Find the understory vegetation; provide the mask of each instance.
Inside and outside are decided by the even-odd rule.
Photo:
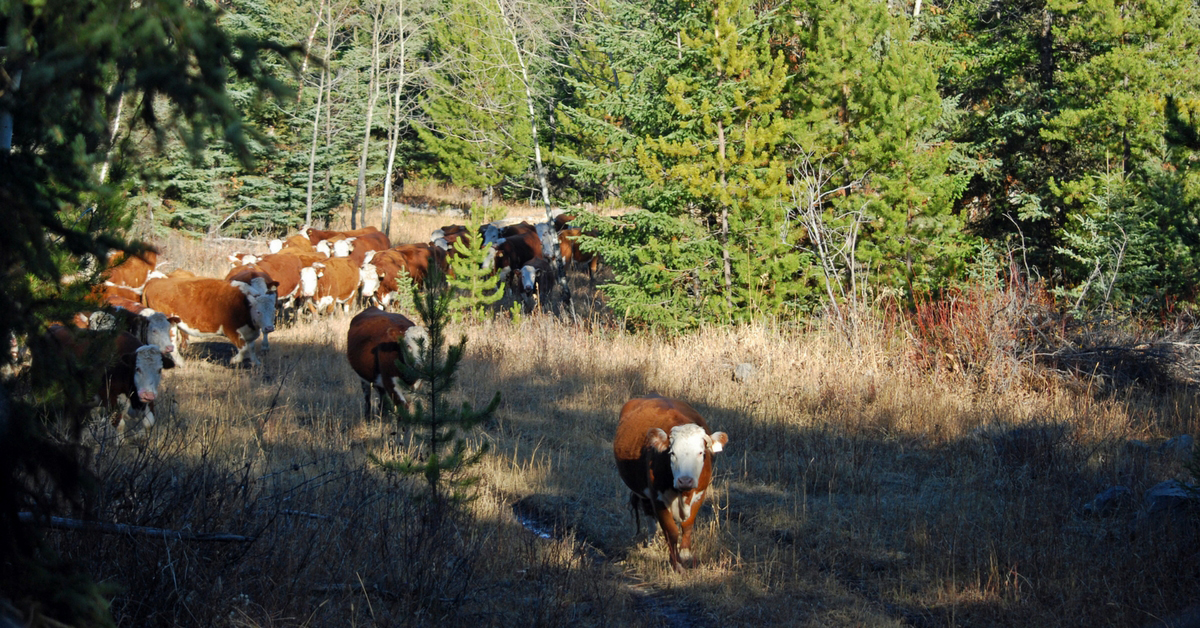
[[[1200,430],[1195,386],[1155,370],[1154,337],[1119,339],[1132,353],[1116,360],[1084,357],[1119,340],[1105,335],[1090,349],[1079,344],[1091,333],[1054,317],[1036,287],[1011,285],[965,294],[950,304],[928,304],[917,316],[863,315],[852,347],[835,324],[708,327],[677,336],[631,335],[611,316],[592,310],[578,326],[551,315],[466,321],[450,329],[470,338],[450,402],[485,406],[497,390],[503,399],[492,420],[469,435],[470,448],[491,448],[478,467],[478,498],[435,527],[421,506],[422,479],[401,480],[368,462],[372,453],[398,459],[419,454],[414,434],[378,417],[361,421],[359,382],[343,357],[348,315],[302,321],[276,333],[262,369],[232,370],[223,365],[229,345],[195,342],[187,369],[167,373],[158,424],[143,445],[118,447],[109,428],[92,426],[83,439],[103,489],[89,501],[91,518],[159,528],[251,536],[253,541],[227,543],[50,530],[50,546],[114,589],[111,610],[119,625],[812,625],[1143,625],[1197,603],[1199,535],[1194,517],[1149,517],[1138,501],[1146,490],[1167,478],[1187,478],[1186,459],[1157,449],[1167,438]],[[712,498],[697,527],[697,568],[673,574],[660,538],[636,539],[625,488],[616,473],[610,446],[618,410],[627,398],[651,392],[687,398],[731,443],[717,458]],[[168,264],[214,273],[238,242],[200,246],[179,238],[164,243]],[[1130,488],[1134,499],[1102,517],[1084,512],[1084,505],[1113,484]],[[411,216],[401,223],[425,231],[438,217]],[[574,292],[588,294],[586,274],[572,274]],[[1185,356],[1175,356],[1173,373],[1194,372]],[[1041,340],[1077,349],[1052,356]],[[1143,375],[1134,376],[1135,346],[1141,346]],[[745,382],[732,376],[743,362],[753,368]]]

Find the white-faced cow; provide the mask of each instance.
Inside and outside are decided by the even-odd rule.
[[[408,345],[410,352],[415,355],[417,351],[417,339],[425,336],[424,330],[402,315],[385,312],[372,306],[357,314],[350,322],[347,339],[347,357],[351,367],[361,379],[364,396],[364,418],[371,416],[372,388],[377,389],[381,398],[385,394],[397,405],[407,404],[403,384],[413,386],[417,379],[405,375],[397,366],[397,361],[403,361],[402,342]]]
[[[311,267],[302,269],[302,283],[315,282],[316,288],[308,307],[315,314],[321,314],[333,311],[339,305],[349,308],[356,295],[361,281],[360,268],[351,258],[335,257],[316,263]]]
[[[34,371],[40,377],[58,379],[66,375],[82,378],[77,384],[94,391],[94,396],[78,409],[86,412],[98,406],[117,412],[112,421],[120,440],[124,438],[127,417],[142,422],[134,428],[139,431],[152,427],[155,423],[154,408],[163,369],[172,367],[172,363],[164,360],[158,346],[144,344],[130,333],[121,332],[114,335],[109,344],[101,340],[107,334],[88,330],[71,330],[60,325],[53,325],[45,336],[44,352],[35,353]]]
[[[143,292],[143,304],[171,316],[180,317],[179,327],[191,338],[227,338],[238,350],[231,360],[231,364],[239,364],[248,357],[252,365],[262,364],[255,351],[255,341],[261,333],[274,331],[275,293],[260,294],[255,288],[241,282],[227,282],[221,279],[199,277],[182,279],[153,279],[147,283]]]
[[[702,417],[689,405],[682,401],[653,394],[630,400],[622,407],[613,447],[619,474],[631,492],[630,501],[640,532],[640,513],[651,514],[662,528],[667,542],[670,563],[676,571],[682,571],[684,561],[691,562],[691,532],[711,481],[713,456],[729,442],[724,432],[712,433]]]
[[[526,306],[532,309],[531,304],[535,301],[544,311],[547,304],[551,303],[551,298],[556,281],[556,273],[552,264],[544,258],[538,257],[530,260],[521,268],[519,279],[519,293]]]

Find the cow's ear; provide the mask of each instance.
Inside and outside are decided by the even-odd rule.
[[[181,318],[177,316],[170,316],[167,320],[172,324],[178,324],[181,322]]]
[[[711,443],[711,452],[716,453],[721,452],[726,444],[728,443],[728,437],[726,433],[722,432],[717,432],[710,435]]]
[[[278,287],[281,283],[277,281],[272,281],[268,283],[268,290],[275,291],[277,291]]]
[[[650,428],[647,433],[647,445],[659,453],[664,452],[669,448],[669,439],[667,433],[661,429],[657,428]]]

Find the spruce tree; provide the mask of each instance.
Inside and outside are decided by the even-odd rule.
[[[482,318],[485,308],[501,299],[504,294],[504,287],[500,282],[493,269],[483,269],[483,263],[491,247],[477,233],[482,221],[474,220],[467,223],[468,238],[458,238],[453,245],[454,253],[448,256],[454,276],[448,278],[449,286],[457,291],[451,303],[451,308],[455,313],[464,312],[478,319]],[[481,210],[477,208],[472,213],[477,216]]]
[[[401,428],[412,430],[420,444],[418,453],[395,460],[385,460],[373,455],[372,460],[382,468],[408,476],[422,476],[426,482],[434,515],[440,515],[446,505],[471,499],[471,489],[479,479],[469,474],[470,467],[477,465],[489,449],[487,442],[475,450],[469,450],[466,440],[461,434],[487,421],[498,407],[501,395],[498,391],[486,407],[477,411],[465,402],[457,409],[450,407],[445,397],[455,383],[457,370],[464,355],[467,339],[464,333],[457,344],[446,347],[447,326],[450,322],[451,291],[435,266],[427,276],[423,290],[413,289],[414,308],[425,330],[425,336],[416,338],[416,351],[411,353],[406,343],[402,343],[404,358],[396,364],[406,374],[404,379],[417,382],[409,391],[415,398],[411,408],[398,406],[395,418]]]

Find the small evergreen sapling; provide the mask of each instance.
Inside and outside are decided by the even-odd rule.
[[[460,238],[453,244],[455,255],[449,256],[449,263],[454,272],[454,276],[448,279],[450,285],[458,291],[452,302],[451,308],[455,313],[465,311],[479,320],[483,317],[484,309],[502,298],[504,294],[504,288],[498,279],[493,269],[483,269],[483,263],[490,248],[477,233],[481,222],[471,221],[466,225],[469,243]]]
[[[397,365],[415,384],[411,387],[412,409],[402,406],[397,408],[396,419],[399,426],[413,430],[419,445],[419,453],[396,460],[385,461],[372,454],[372,460],[384,469],[410,476],[423,476],[427,482],[433,508],[440,512],[441,506],[448,502],[461,502],[471,499],[470,489],[479,479],[468,474],[468,469],[478,463],[488,451],[487,443],[472,451],[461,433],[468,431],[489,419],[499,404],[500,396],[498,391],[486,407],[477,412],[465,401],[459,409],[451,408],[444,397],[455,382],[455,373],[464,354],[467,339],[464,334],[458,343],[446,348],[446,327],[449,322],[451,291],[435,267],[427,276],[423,290],[413,290],[414,309],[426,330],[426,337],[417,339],[415,353],[403,344],[404,360]]]

